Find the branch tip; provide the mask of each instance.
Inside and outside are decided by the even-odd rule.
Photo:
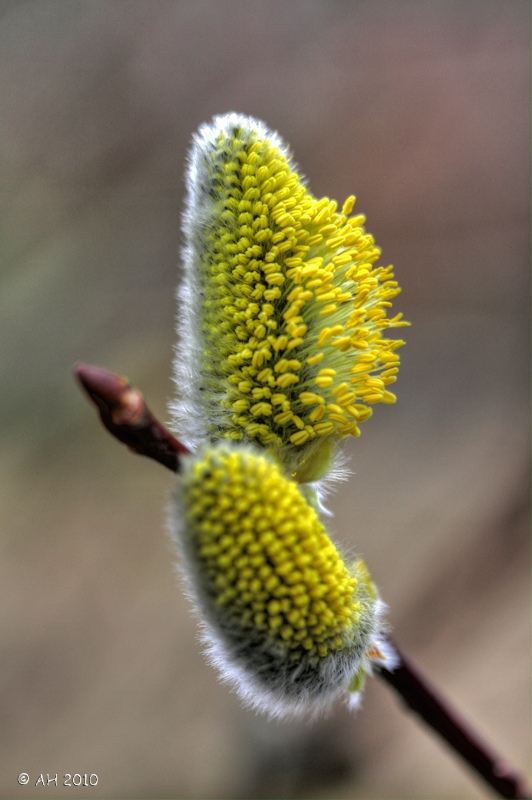
[[[124,443],[134,452],[152,458],[176,473],[179,469],[179,460],[180,456],[189,454],[189,450],[182,444],[155,418],[146,405],[143,395],[138,389],[132,388],[126,378],[96,366],[78,362],[74,367],[75,376],[88,397],[98,408],[101,419],[104,425],[113,436]]]

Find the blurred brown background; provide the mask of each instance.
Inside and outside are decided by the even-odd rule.
[[[155,463],[131,455],[105,433],[71,377],[71,365],[80,358],[128,375],[164,420],[170,381],[184,159],[192,131],[215,114],[233,110],[261,117],[290,143],[314,193],[344,200],[351,191],[404,290],[393,306],[410,320],[395,406],[380,407],[350,447],[354,475],[332,500],[336,540],[364,556],[388,603],[396,637],[488,739],[522,770],[529,772],[530,732],[529,488],[530,4],[524,0],[371,0],[117,0],[0,2],[0,369],[1,373],[0,788],[1,797],[214,798],[481,798],[489,794],[455,757],[407,713],[379,680],[371,681],[358,716],[339,708],[319,724],[273,723],[243,710],[202,658],[189,608],[174,575],[163,519],[173,476]],[[39,773],[97,773],[94,789],[34,788]],[[23,770],[31,776],[27,788],[16,783]]]

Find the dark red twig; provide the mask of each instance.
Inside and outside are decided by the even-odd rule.
[[[89,397],[97,406],[103,423],[110,433],[138,454],[152,458],[173,471],[179,471],[179,457],[191,452],[175,438],[153,415],[149,410],[140,391],[132,388],[125,378],[103,369],[79,362],[75,367],[75,373],[81,385]]]
[[[471,727],[438,692],[429,680],[418,668],[395,644],[391,642],[399,658],[399,666],[393,670],[382,668],[377,673],[400,694],[406,704],[416,712],[434,729],[504,798],[520,800],[530,800],[531,794],[523,779],[479,737]],[[79,363],[75,368],[76,376],[89,397],[98,407],[102,421],[109,432],[135,452],[152,458],[175,472],[179,471],[179,457],[191,452],[162,426],[150,412],[141,393],[131,387],[125,378],[94,366]]]
[[[395,651],[399,657],[399,665],[393,671],[382,667],[379,673],[381,678],[389,684],[402,696],[404,702],[417,713],[434,729],[492,786],[501,797],[527,800],[531,794],[523,779],[497,754],[479,736],[471,726],[436,689],[430,681],[396,644],[391,642]]]

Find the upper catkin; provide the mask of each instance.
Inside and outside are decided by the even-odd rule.
[[[397,350],[404,342],[384,337],[388,328],[402,326],[401,313],[390,319],[385,314],[400,290],[390,268],[374,266],[381,252],[364,226],[364,214],[352,215],[354,197],[348,198],[339,212],[335,201],[313,197],[281,138],[262,123],[249,117],[229,113],[203,126],[194,137],[187,172],[187,195],[184,219],[183,277],[179,290],[178,326],[179,342],[174,365],[178,397],[172,407],[175,431],[193,450],[204,441],[237,440],[275,449],[286,468],[299,482],[314,481],[326,474],[338,441],[348,435],[359,436],[361,423],[371,416],[374,403],[393,403],[396,397],[386,388],[395,381],[399,363]]]

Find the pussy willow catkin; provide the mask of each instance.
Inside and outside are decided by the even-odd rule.
[[[397,379],[401,341],[385,338],[386,329],[403,325],[400,313],[389,320],[385,313],[400,290],[390,267],[373,266],[381,254],[372,236],[364,230],[365,215],[351,216],[355,197],[349,197],[339,212],[335,201],[315,198],[306,186],[280,136],[252,118],[229,114],[201,127],[193,142],[189,160],[185,217],[184,275],[179,294],[178,328],[180,338],[175,367],[179,398],[173,407],[175,428],[191,448],[203,441],[236,440],[274,448],[289,471],[303,482],[315,479],[327,470],[331,445],[346,435],[359,436],[361,423],[371,416],[374,403],[394,403],[396,397],[386,388]]]
[[[275,715],[322,709],[341,693],[360,688],[364,673],[370,669],[371,660],[382,656],[383,645],[380,640],[380,615],[382,607],[363,561],[347,564],[331,541],[315,510],[306,502],[297,483],[284,475],[281,466],[270,456],[249,445],[220,444],[203,446],[197,455],[185,458],[174,501],[172,527],[183,558],[183,573],[191,595],[202,618],[211,659],[247,704]]]

